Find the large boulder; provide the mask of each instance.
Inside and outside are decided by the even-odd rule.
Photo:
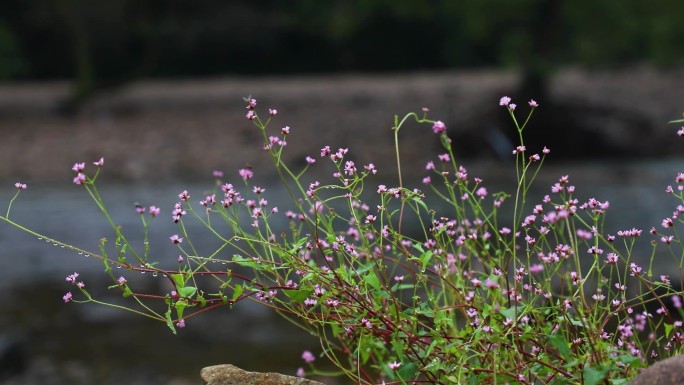
[[[636,377],[630,382],[630,385],[684,385],[684,355],[679,355],[658,362],[645,369]]]
[[[249,372],[229,364],[218,365],[206,367],[201,370],[200,375],[207,385],[323,385],[322,383],[303,378],[284,375],[276,373],[269,373]]]

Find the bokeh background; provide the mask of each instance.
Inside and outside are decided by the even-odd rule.
[[[540,176],[539,195],[560,175],[570,174],[582,194],[610,200],[615,213],[606,225],[618,228],[657,226],[674,206],[662,192],[682,167],[682,143],[671,123],[684,112],[684,5],[681,1],[499,0],[425,1],[358,0],[342,1],[277,1],[39,0],[3,0],[0,4],[0,183],[0,196],[8,203],[18,179],[30,185],[12,210],[12,217],[43,233],[94,250],[99,239],[113,234],[83,191],[71,184],[71,164],[105,157],[106,167],[101,186],[115,220],[135,235],[141,228],[133,209],[136,202],[163,207],[152,241],[160,256],[176,254],[165,243],[174,228],[168,216],[177,194],[187,188],[196,198],[212,187],[211,171],[223,170],[230,181],[246,164],[254,168],[259,182],[270,187],[273,176],[255,130],[244,118],[243,96],[257,97],[260,111],[279,109],[273,128],[292,126],[286,157],[297,165],[324,146],[349,147],[353,160],[377,163],[386,184],[395,180],[390,131],[393,116],[430,107],[430,116],[445,121],[463,162],[493,188],[509,186],[515,137],[510,120],[497,103],[501,95],[513,96],[524,115],[527,100],[535,98],[541,105],[526,132],[528,149],[552,148],[547,170]],[[78,271],[89,286],[112,300],[99,263],[45,244],[5,225],[0,226],[0,305],[0,382],[29,384],[196,384],[201,366],[232,362],[248,369],[295,373],[303,349],[317,350],[317,340],[281,322],[268,310],[248,303],[194,320],[178,337],[162,325],[97,306],[61,304],[66,275]],[[402,130],[407,180],[419,184],[424,172],[422,165],[433,157],[439,145],[427,127]],[[148,291],[168,291],[164,283],[150,277],[129,278]],[[655,267],[672,272],[672,259]]]

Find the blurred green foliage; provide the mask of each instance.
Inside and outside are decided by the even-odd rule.
[[[503,66],[543,72],[565,63],[609,67],[647,61],[663,67],[681,64],[684,53],[679,44],[684,38],[684,2],[680,0],[622,0],[618,1],[570,0],[298,0],[294,1],[272,0],[239,1],[219,0],[188,1],[174,0],[2,0],[0,4],[0,80],[29,79],[76,78],[86,93],[98,85],[145,77],[203,76],[221,74],[255,74],[366,71],[391,71]]]

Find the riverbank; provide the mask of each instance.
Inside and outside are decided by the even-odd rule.
[[[258,110],[264,117],[268,107],[279,110],[272,127],[274,135],[285,125],[292,127],[285,158],[303,166],[306,155],[314,155],[324,145],[350,148],[350,157],[363,162],[374,161],[383,172],[393,172],[393,147],[390,129],[394,115],[430,107],[430,117],[444,121],[457,146],[457,153],[469,158],[498,159],[508,154],[496,144],[505,137],[503,148],[513,144],[511,121],[497,104],[501,95],[516,95],[521,79],[516,73],[498,71],[293,77],[227,78],[165,81],[155,80],[130,84],[98,94],[75,111],[65,112],[61,108],[69,97],[69,83],[4,85],[0,90],[0,180],[53,181],[70,179],[72,163],[106,158],[108,176],[122,181],[201,180],[219,168],[231,175],[246,165],[269,170],[267,157],[260,155],[261,138],[256,129],[244,119],[245,109],[241,98],[250,94],[259,100]],[[528,131],[530,144],[548,146],[554,150],[553,158],[663,157],[682,153],[673,139],[676,127],[666,123],[681,116],[684,97],[684,70],[659,72],[647,66],[628,70],[592,72],[569,69],[559,72],[548,80],[548,92]],[[429,130],[406,127],[401,134],[404,158],[421,164],[430,159],[438,144]],[[517,101],[523,114],[526,109],[525,100]]]

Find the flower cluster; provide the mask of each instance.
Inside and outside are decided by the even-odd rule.
[[[394,122],[397,172],[402,175],[398,131],[408,123],[428,124],[444,149],[424,166],[423,190],[405,186],[401,177],[395,182],[371,183],[370,177],[379,173],[374,163],[360,159],[348,149],[326,145],[318,151],[322,165],[308,155],[298,171],[281,161],[291,129],[285,125],[271,133],[268,125],[278,112],[271,108],[265,121],[258,118],[256,99],[246,97],[247,121],[255,125],[264,140],[258,148],[270,155],[291,199],[291,207],[283,212],[269,204],[270,187],[259,181],[251,168],[240,169],[235,176],[239,184],[215,170],[216,188],[193,201],[188,191],[181,192],[171,210],[171,221],[178,225],[177,233],[167,237],[180,253],[172,258],[175,269],[163,269],[151,258],[148,243],[140,253],[114,224],[116,255],[109,256],[103,240],[100,257],[107,268],[113,264],[126,269],[163,277],[171,287],[160,293],[136,293],[124,276],[116,277],[107,269],[115,288],[150,312],[144,314],[165,323],[173,332],[191,326],[190,318],[216,308],[235,305],[250,298],[274,309],[320,337],[324,355],[356,383],[582,383],[621,382],[633,376],[651,360],[680,352],[684,341],[682,294],[669,275],[652,276],[652,266],[636,258],[635,245],[644,232],[634,227],[612,233],[603,227],[611,206],[609,201],[580,194],[568,175],[561,176],[534,202],[529,193],[550,149],[525,145],[523,130],[539,103],[530,99],[528,116],[521,125],[516,117],[522,110],[506,95],[498,101],[512,119],[520,141],[510,151],[517,179],[513,195],[495,191],[460,163],[443,121],[427,119],[428,108]],[[665,190],[678,201],[675,210],[649,231],[654,257],[659,246],[683,255],[677,230],[684,212],[684,172]],[[194,248],[184,222],[198,220],[221,244],[214,250],[202,253]],[[86,175],[84,163],[74,164],[74,183],[86,187],[99,206],[105,208],[93,184],[103,162],[100,158],[94,176]],[[309,369],[297,368],[297,375],[317,374],[315,353],[305,350],[300,357]],[[76,272],[65,278],[83,294],[85,302],[95,302]],[[332,178],[308,179],[307,170],[314,167],[333,167]],[[148,222],[144,213],[156,218],[159,207],[138,205],[147,239]],[[156,301],[164,307],[163,315],[147,303]],[[70,291],[63,296],[65,302],[75,301]],[[17,193],[27,186],[16,183]],[[3,221],[12,224],[8,212]]]

